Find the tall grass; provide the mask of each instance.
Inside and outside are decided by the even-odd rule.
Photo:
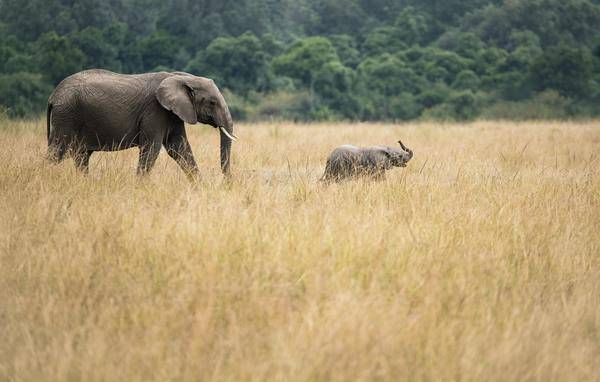
[[[535,123],[481,122],[463,125],[425,123],[401,125],[347,124],[270,124],[240,125],[236,131],[242,141],[234,147],[233,181],[224,183],[218,169],[218,133],[207,127],[187,127],[204,179],[193,186],[164,152],[148,179],[135,178],[137,150],[93,154],[89,176],[77,173],[71,160],[52,166],[44,160],[45,132],[43,124],[2,121],[0,131],[0,380],[120,380],[124,381],[171,380],[598,380],[600,355],[600,123]],[[390,170],[384,182],[354,181],[328,186],[318,184],[328,152],[338,144],[394,144],[399,138],[416,153],[408,168]]]

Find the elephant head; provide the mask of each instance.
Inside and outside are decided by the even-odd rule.
[[[387,153],[390,159],[391,166],[402,167],[406,167],[407,162],[411,160],[413,156],[413,151],[405,146],[403,144],[400,140],[398,142],[402,149],[388,148]]]
[[[162,107],[171,111],[187,124],[194,124],[198,122],[210,125],[220,130],[220,151],[221,169],[224,174],[229,174],[231,153],[231,144],[236,138],[233,132],[233,121],[228,107],[223,96],[212,79],[190,75],[186,73],[174,73],[175,75],[165,78],[158,87],[156,97]]]

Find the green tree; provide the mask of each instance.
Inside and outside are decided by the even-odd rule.
[[[30,0],[26,1],[16,0],[4,0],[0,2],[0,20],[6,24],[6,28],[9,33],[17,36],[24,41],[30,42],[34,41],[42,34],[51,31],[53,25],[51,21],[62,7],[54,2],[42,0]]]
[[[185,69],[192,73],[213,78],[218,84],[230,89],[235,92],[246,95],[250,90],[269,90],[269,64],[267,60],[267,56],[263,50],[261,42],[252,32],[247,32],[237,37],[220,37],[212,41],[204,51],[199,51],[196,56]]]
[[[398,117],[403,119],[408,115],[412,114],[405,110],[399,114],[397,110],[397,102],[393,100],[398,96],[404,99],[408,99],[407,94],[415,95],[421,92],[428,82],[414,72],[407,64],[396,56],[388,54],[383,55],[365,60],[358,68],[359,78],[359,89],[361,89],[361,98],[363,102],[364,108],[362,112],[362,118],[367,119],[393,119]],[[410,101],[413,102],[412,96]]]
[[[316,0],[314,5],[319,21],[315,23],[309,32],[322,35],[338,34],[357,35],[368,20],[367,16],[360,5],[354,0]]]
[[[508,52],[502,49],[494,47],[486,47],[483,49],[479,50],[473,60],[473,70],[481,77],[488,77],[492,76],[497,72],[500,65],[502,63],[506,60],[509,54]],[[485,83],[485,80],[482,81]]]
[[[495,103],[516,102],[538,102],[538,91],[548,95],[560,91],[562,102],[553,107],[568,108],[555,115],[593,115],[600,96],[600,2],[596,0],[286,0],[0,0],[0,74],[28,73],[41,75],[46,83],[55,84],[66,76],[84,68],[99,67],[127,73],[183,69],[214,78],[221,86],[229,88],[248,118],[272,115],[254,110],[272,109],[284,93],[287,100],[274,115],[298,118],[333,118],[406,119],[421,115],[456,119],[459,99],[474,97],[477,112],[480,100],[485,100],[485,107],[493,108]],[[290,105],[301,99],[303,106],[290,113]],[[25,92],[29,87],[17,87]]]
[[[591,89],[591,82],[593,74],[593,65],[592,56],[589,51],[581,49],[575,49],[564,46],[554,48],[550,48],[531,65],[530,75],[538,90],[551,89],[557,90],[560,94],[569,97],[584,98],[588,96]]]
[[[397,28],[392,26],[376,27],[368,33],[361,48],[364,57],[370,57],[387,53],[393,53],[401,51],[407,48],[408,45],[399,37],[401,31]]]
[[[53,32],[49,32],[42,35],[37,42],[37,51],[36,58],[40,69],[51,82],[56,85],[67,76],[83,69],[85,61],[85,56],[81,50],[75,46],[68,37],[60,36]]]
[[[510,43],[508,46],[511,50],[510,52],[500,49],[490,48],[476,58],[476,70],[481,74],[482,82],[482,87],[488,90],[496,91],[502,99],[514,101],[518,101],[526,99],[531,96],[532,88],[532,81],[528,74],[532,63],[542,52],[540,45],[540,40],[536,34],[527,30],[519,31],[515,30],[510,35]]]
[[[444,83],[440,82],[427,87],[424,91],[417,96],[417,101],[422,107],[427,108],[431,108],[447,101],[452,94],[452,90]]]
[[[8,115],[12,117],[22,117],[35,115],[41,112],[45,108],[47,99],[52,89],[43,79],[41,75],[24,72],[19,72],[11,74],[4,74],[0,75],[0,106],[8,110]]]
[[[457,76],[455,80],[452,85],[453,89],[464,90],[477,90],[480,84],[480,80],[478,76],[474,72],[470,70],[462,70]]]
[[[333,35],[328,37],[334,47],[338,56],[340,60],[344,65],[348,67],[355,68],[359,65],[360,61],[360,52],[357,47],[355,40],[352,36],[346,35]]]
[[[463,21],[462,25],[474,31],[485,42],[510,51],[512,31],[527,29],[540,37],[541,45],[544,48],[557,45],[561,43],[590,47],[596,42],[600,21],[600,4],[594,0],[517,0],[513,1],[507,1],[473,10]]]
[[[455,30],[450,30],[440,37],[435,44],[438,48],[454,52],[460,56],[468,58],[475,59],[485,47],[485,44],[481,41],[477,35],[471,32],[463,32]]]
[[[395,22],[397,33],[396,37],[402,41],[405,44],[409,46],[422,43],[425,39],[428,29],[427,22],[424,16],[414,8],[409,6],[402,10],[402,11],[398,16]]]
[[[298,41],[290,46],[283,55],[276,58],[273,65],[276,73],[296,79],[302,87],[308,88],[311,102],[311,113],[316,113],[315,100],[317,95],[321,101],[319,105],[329,110],[323,113],[330,115],[332,110],[340,116],[352,119],[359,117],[360,109],[354,87],[356,76],[354,70],[346,66],[341,62],[333,45],[328,39],[321,37],[315,37]],[[347,48],[351,48],[351,40],[344,37],[336,37],[338,43]]]
[[[402,61],[394,55],[384,54],[384,55],[365,60],[358,68],[362,81],[366,83],[369,88],[385,96],[397,95],[404,92],[415,94],[419,93],[426,84],[426,81],[413,71],[406,62]]]
[[[351,119],[358,118],[360,110],[355,94],[354,84],[356,77],[354,70],[345,66],[340,61],[329,61],[315,74],[314,89],[324,104],[332,110],[337,111],[340,116]]]
[[[274,60],[273,67],[277,74],[284,75],[298,80],[306,87],[313,87],[314,73],[320,70],[323,66],[332,61],[339,61],[336,51],[329,39],[322,37],[309,37],[311,38],[301,39],[292,44],[285,52]]]
[[[10,60],[17,55],[17,53],[15,49],[7,45],[0,45],[0,73],[5,73],[10,72],[10,71],[7,64],[9,60]]]
[[[417,97],[410,93],[404,92],[396,96],[391,97],[389,101],[389,118],[396,120],[409,120],[414,119],[419,117],[424,107],[418,102]]]
[[[444,81],[447,84],[451,84],[459,73],[464,70],[469,69],[473,66],[473,61],[469,59],[460,56],[453,52],[447,51],[432,47],[426,47],[424,48],[415,46],[397,55],[399,58],[413,69],[414,72],[426,78],[432,82]]]
[[[116,71],[121,71],[121,64],[118,58],[118,45],[112,43],[105,37],[105,33],[99,29],[94,27],[88,27],[72,35],[73,44],[86,55],[85,67],[101,68]]]
[[[154,68],[160,66],[173,69],[174,59],[179,49],[179,45],[177,39],[164,30],[159,30],[146,37],[139,40],[137,46],[137,50],[139,53],[141,58],[142,68],[145,71],[150,71]]]
[[[472,119],[476,117],[478,113],[478,109],[476,103],[476,99],[473,93],[469,91],[465,91],[453,95],[449,101],[449,105],[451,106],[453,111],[454,117],[459,120],[467,120]]]
[[[285,47],[283,43],[275,38],[272,34],[266,34],[260,37],[260,43],[263,51],[269,60],[279,55],[284,51]]]

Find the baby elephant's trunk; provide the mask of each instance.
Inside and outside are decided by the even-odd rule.
[[[412,158],[413,154],[413,151],[405,146],[401,141],[400,139],[398,142],[402,149],[406,151],[409,155],[409,159]]]

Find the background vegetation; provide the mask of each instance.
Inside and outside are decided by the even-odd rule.
[[[235,146],[233,181],[223,183],[218,164],[218,134],[207,128],[188,128],[204,181],[192,186],[172,159],[162,152],[150,177],[136,180],[137,150],[93,154],[89,176],[77,173],[70,159],[55,167],[45,160],[44,121],[32,123],[0,121],[0,347],[0,380],[15,381],[325,381],[448,381],[597,381],[600,352],[600,123],[484,122],[453,124],[240,124],[241,143]],[[342,142],[377,144],[391,139],[399,136],[416,151],[408,168],[390,170],[385,182],[355,181],[324,187],[317,182],[330,149]]]
[[[165,70],[185,70],[195,74],[211,77],[224,89],[236,119],[355,120],[408,120],[418,118],[454,119],[489,118],[560,118],[597,115],[600,98],[600,0],[283,0],[277,1],[265,0],[1,0],[0,5],[0,107],[11,116],[36,116],[43,110],[50,91],[65,76],[86,68],[104,68],[125,73]]]

